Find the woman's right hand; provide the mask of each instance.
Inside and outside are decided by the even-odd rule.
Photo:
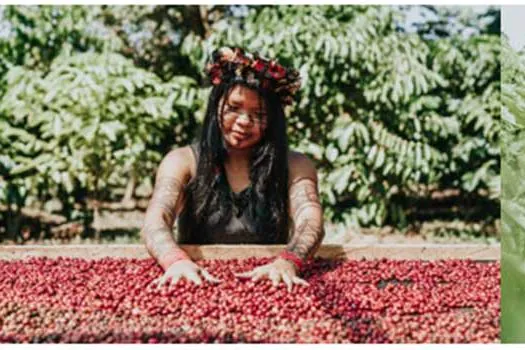
[[[217,283],[221,282],[221,280],[213,276],[207,271],[203,268],[199,266],[191,260],[184,259],[176,262],[171,265],[165,272],[162,276],[156,279],[152,283],[159,288],[167,282],[173,285],[181,278],[185,278],[192,281],[198,285],[202,285],[202,281],[199,275],[199,271],[203,278],[213,283]]]

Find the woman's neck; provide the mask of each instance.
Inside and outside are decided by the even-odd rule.
[[[233,149],[229,148],[228,151],[228,156],[225,162],[225,167],[235,171],[240,170],[244,170],[249,169],[251,153],[252,149]]]

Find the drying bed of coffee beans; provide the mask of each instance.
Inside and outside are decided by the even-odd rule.
[[[379,343],[409,343],[432,342],[445,343],[498,342],[500,330],[500,283],[499,262],[478,262],[467,260],[420,261],[412,260],[315,260],[308,263],[302,276],[309,282],[309,286],[294,285],[291,294],[282,283],[275,288],[269,280],[250,281],[236,278],[232,272],[247,271],[268,262],[271,258],[257,258],[222,260],[205,260],[197,262],[223,281],[220,285],[205,282],[200,286],[184,280],[157,290],[148,287],[150,282],[161,275],[161,270],[152,259],[105,258],[97,260],[70,258],[31,258],[23,260],[0,260],[0,342],[9,343],[137,343],[253,342],[262,343],[338,343],[342,342]]]

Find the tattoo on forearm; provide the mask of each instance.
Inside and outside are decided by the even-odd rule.
[[[165,177],[161,177],[157,179],[152,197],[147,211],[156,211],[161,213],[162,220],[158,220],[146,219],[143,229],[143,234],[147,250],[158,262],[162,264],[162,259],[170,253],[179,249],[174,240],[172,233],[172,228],[175,218],[175,213],[177,201],[182,188],[181,182],[173,178]]]
[[[322,209],[319,199],[316,181],[307,178],[303,178],[291,184],[290,193],[291,213],[295,227],[293,236],[287,247],[288,250],[294,253],[303,259],[311,257],[318,249],[324,237],[324,233],[322,215]]]
[[[309,208],[314,207],[321,209],[318,196],[316,183],[314,180],[306,178],[302,178],[292,183],[291,187],[290,198],[292,208],[294,221],[299,217],[304,210]]]
[[[160,177],[157,181],[150,203],[150,207],[160,209],[167,225],[172,226],[175,219],[175,211],[178,198],[182,188],[181,182],[176,179],[168,177]]]
[[[324,236],[324,232],[322,227],[316,222],[311,222],[311,220],[306,219],[297,227],[293,237],[291,241],[286,249],[298,255],[301,259],[305,259],[310,257],[315,253],[319,246]]]
[[[168,254],[173,252],[177,247],[172,237],[171,229],[166,228],[148,229],[145,226],[145,243],[147,248],[151,255],[159,261]]]

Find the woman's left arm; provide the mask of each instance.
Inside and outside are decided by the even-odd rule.
[[[290,292],[293,284],[309,285],[308,283],[299,277],[300,267],[305,261],[313,256],[319,247],[324,237],[323,214],[319,198],[317,186],[317,172],[312,162],[305,156],[297,153],[290,165],[290,181],[289,192],[290,214],[294,230],[293,235],[285,250],[273,262],[256,268],[249,272],[236,274],[237,276],[257,280],[263,277],[267,277],[276,285],[282,280],[287,286]]]
[[[319,198],[317,172],[312,162],[306,156],[299,156],[290,172],[289,200],[290,202],[290,215],[292,219],[294,229],[292,238],[281,256],[288,257],[292,261],[296,260],[297,268],[306,260],[313,257],[320,245],[325,235],[323,220],[323,212]]]

